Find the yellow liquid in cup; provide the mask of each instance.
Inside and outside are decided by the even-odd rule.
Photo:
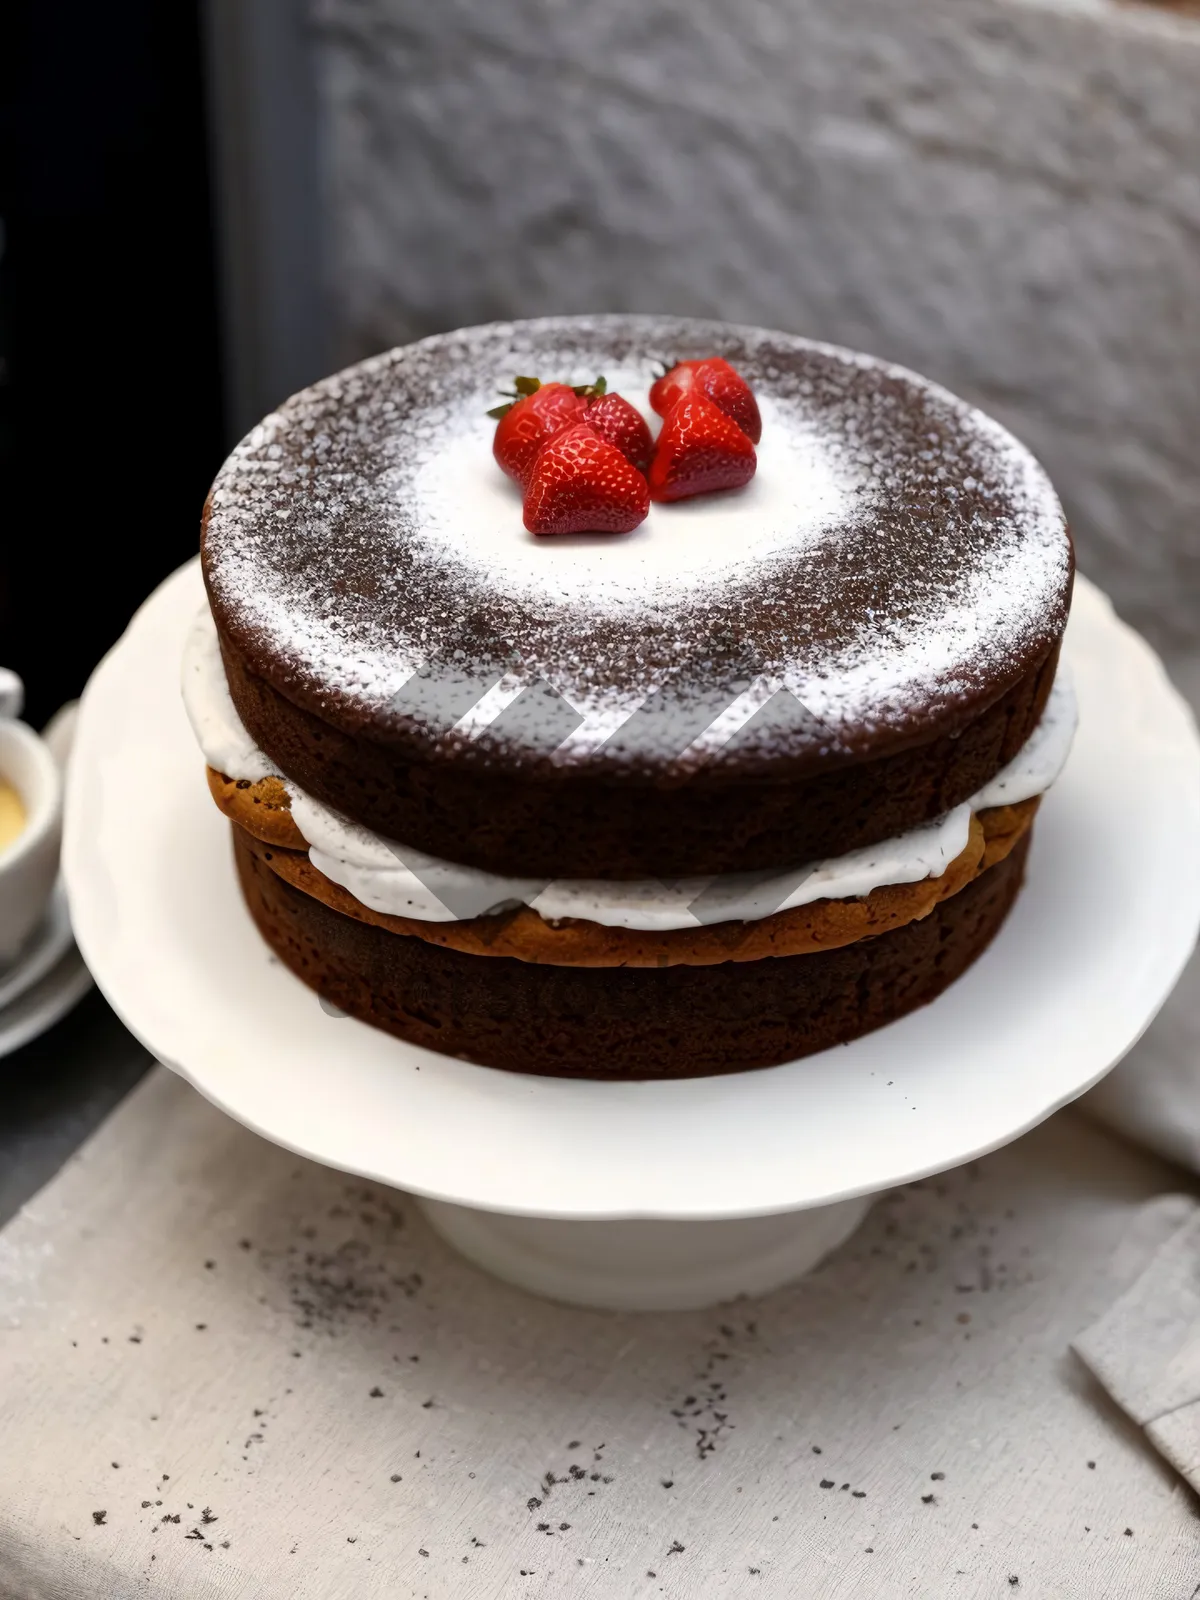
[[[22,802],[14,787],[0,778],[0,851],[7,849],[17,838],[24,828],[26,819]]]

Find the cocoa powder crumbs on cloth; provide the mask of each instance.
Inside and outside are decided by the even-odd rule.
[[[1168,1231],[1147,1203],[1178,1175],[1069,1116],[974,1166],[880,1200],[860,1233],[808,1280],[754,1304],[660,1317],[590,1313],[538,1301],[492,1281],[444,1249],[405,1197],[303,1162],[239,1129],[175,1078],[159,1072],[140,1087],[90,1145],[0,1238],[0,1594],[102,1594],[109,1600],[143,1592],[150,1556],[159,1600],[385,1600],[408,1591],[437,1600],[520,1592],[629,1600],[631,1576],[654,1571],[667,1600],[736,1593],[741,1582],[768,1600],[903,1593],[917,1571],[929,1600],[1029,1587],[1046,1594],[1186,1594],[1200,1565],[1196,1523],[1175,1479],[1136,1430],[1119,1428],[1066,1346],[1131,1284]],[[931,1517],[911,1516],[913,1485],[954,1485]],[[973,1282],[971,1343],[953,1332],[962,1285]],[[99,1342],[96,1327],[144,1331],[143,1343]],[[110,1497],[122,1480],[133,1485],[125,1510]],[[385,1390],[388,1406],[361,1406],[373,1386]]]

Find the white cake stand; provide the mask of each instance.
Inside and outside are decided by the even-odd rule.
[[[733,1076],[660,1083],[603,1083],[531,1078],[480,1067],[403,1044],[327,1008],[271,955],[252,926],[234,882],[228,826],[213,807],[177,688],[183,635],[203,596],[195,564],[176,573],[150,599],[95,674],[84,699],[68,794],[64,859],[76,936],[104,994],[149,1049],[230,1114],[276,1143],[328,1164],[417,1194],[432,1225],[473,1261],[517,1284],[562,1300],[616,1308],[682,1308],[765,1291],[804,1272],[852,1232],[879,1191],[961,1163],[1006,1143],[1094,1084],[1133,1044],[1173,987],[1200,926],[1200,749],[1191,716],[1145,643],[1116,619],[1102,594],[1081,581],[1066,642],[1081,705],[1081,728],[1067,770],[1041,809],[1026,888],[1001,934],[979,963],[932,1006],[857,1042],[793,1064]]]

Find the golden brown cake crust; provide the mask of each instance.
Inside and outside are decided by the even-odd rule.
[[[538,964],[590,967],[637,967],[700,966],[812,953],[841,947],[887,932],[929,915],[938,904],[961,891],[983,871],[1003,860],[1032,824],[1040,800],[989,809],[972,818],[968,844],[939,877],[908,884],[883,886],[860,898],[818,901],[751,922],[730,922],[695,928],[652,931],[612,927],[567,918],[551,924],[528,906],[502,915],[447,922],[400,917],[371,910],[311,864],[304,839],[286,809],[286,792],[275,778],[257,784],[236,784],[209,769],[209,786],[220,808],[237,826],[250,850],[284,881],[336,911],[385,930],[472,955],[510,958]]]
[[[279,778],[269,777],[256,781],[233,779],[208,766],[206,772],[209,790],[217,806],[230,820],[262,842],[284,848],[306,852],[309,846],[291,816],[289,797],[286,787]]]

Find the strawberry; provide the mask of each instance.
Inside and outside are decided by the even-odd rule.
[[[685,395],[699,391],[734,421],[755,445],[760,441],[762,429],[761,416],[753,393],[743,377],[724,359],[716,356],[679,362],[661,375],[650,389],[650,404],[657,413],[665,417],[675,403]]]
[[[632,404],[617,393],[602,392],[589,402],[585,417],[587,424],[601,437],[612,443],[633,466],[644,472],[653,451],[653,442],[647,422]]]
[[[537,535],[567,534],[585,532],[624,533],[636,528],[646,517],[650,503],[646,479],[611,442],[599,436],[587,423],[578,423],[554,435],[539,453],[527,487],[524,505],[525,529]]]
[[[512,400],[487,414],[498,419],[493,445],[493,454],[501,469],[524,488],[527,484],[538,454],[545,443],[563,428],[582,421],[589,404],[584,394],[567,385],[559,383],[542,384],[537,378],[519,377],[515,380]]]
[[[672,501],[717,490],[741,487],[754,475],[757,463],[754,445],[737,424],[695,388],[674,403],[664,420],[648,475],[651,498],[657,501]]]

